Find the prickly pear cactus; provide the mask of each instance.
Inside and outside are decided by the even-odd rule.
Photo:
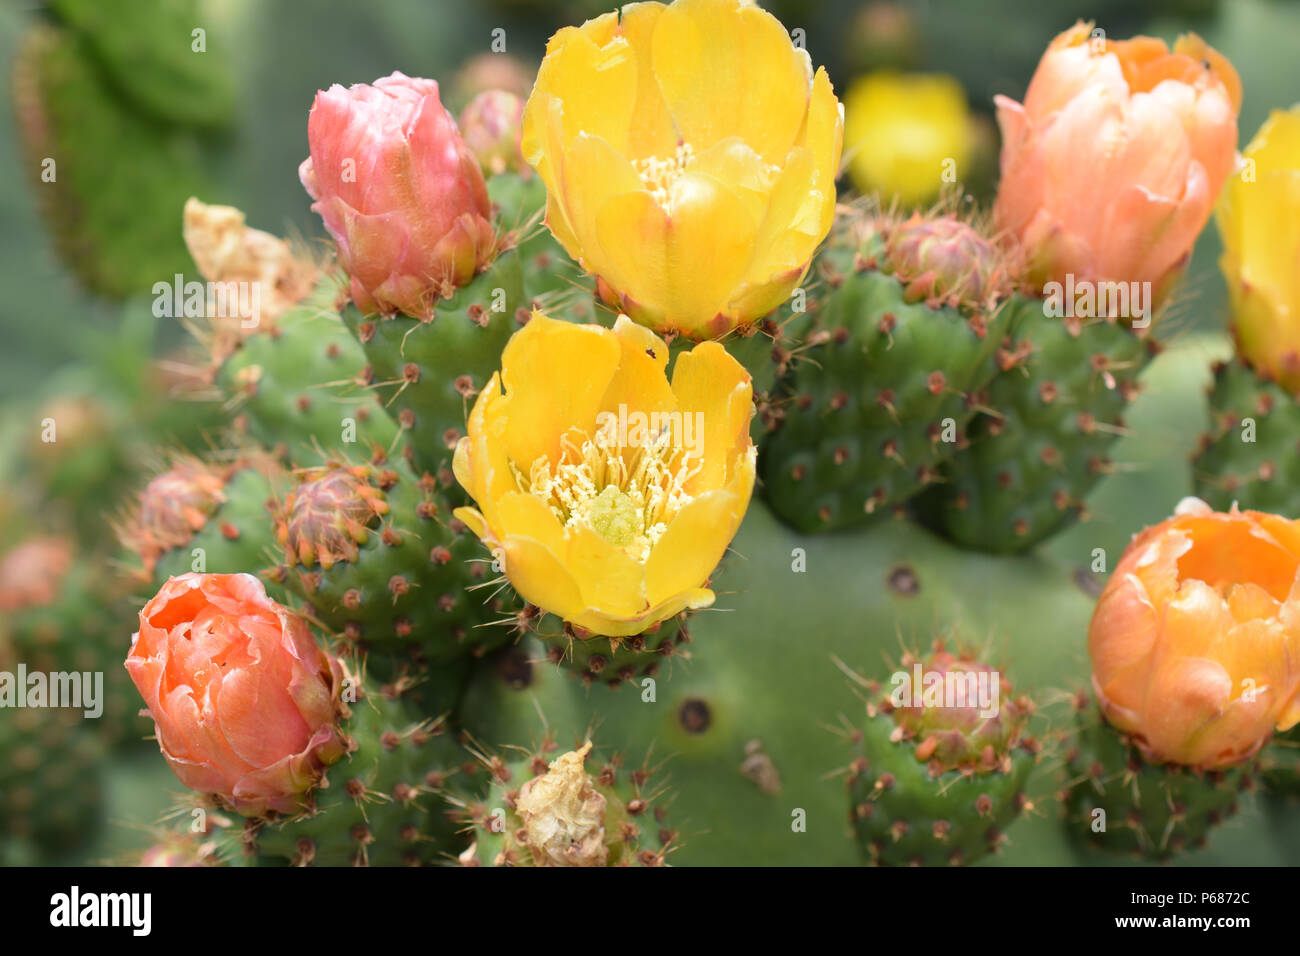
[[[122,669],[121,660],[130,643],[130,634],[115,627],[120,615],[129,619],[129,588],[109,566],[107,558],[76,554],[72,540],[53,536],[33,536],[0,556],[0,661],[12,653],[8,672],[21,663],[29,672],[43,674],[51,691],[50,706],[64,706],[52,698],[53,674],[77,675],[84,706],[76,714],[98,709],[99,714],[85,721],[85,731],[107,745],[140,741],[148,734],[148,722],[138,717],[139,699]],[[9,700],[0,710],[17,704]]]
[[[274,538],[269,524],[277,486],[287,481],[267,455],[225,465],[185,457],[146,484],[118,533],[124,546],[131,552],[141,578],[153,591],[172,576],[194,571],[225,573],[262,569],[275,564]]]
[[[91,287],[116,296],[186,271],[178,232],[209,283],[258,281],[277,306],[249,326],[216,314],[181,318],[195,362],[176,352],[166,393],[63,385],[15,414],[22,464],[0,454],[0,504],[4,547],[37,532],[80,537],[72,558],[31,578],[34,556],[0,570],[0,668],[91,669],[135,683],[105,696],[127,733],[77,726],[61,711],[0,707],[0,861],[40,863],[77,849],[107,808],[188,785],[192,794],[146,820],[130,857],[148,865],[733,866],[1087,863],[1099,847],[1149,861],[1294,862],[1295,731],[1266,738],[1291,715],[1279,700],[1246,764],[1211,773],[1151,764],[1080,699],[1052,689],[1085,683],[1098,580],[1078,563],[1167,515],[1188,490],[1186,469],[1161,462],[1118,519],[1099,512],[1129,489],[1115,464],[1154,440],[1176,461],[1203,354],[1108,319],[1054,319],[1028,277],[1048,250],[952,202],[911,213],[836,194],[844,116],[830,80],[767,12],[743,0],[679,0],[671,12],[640,3],[553,40],[526,104],[456,124],[433,81],[404,75],[319,91],[306,124],[309,154],[297,172],[334,245],[315,256],[246,226],[239,210],[203,204],[194,148],[229,118],[239,73],[169,48],[136,69],[137,54],[193,18],[194,0],[165,0],[153,21],[84,0],[49,0],[47,21],[26,40],[15,77],[19,127],[31,158],[57,157],[59,178],[40,184],[60,246]],[[1235,363],[1216,371],[1212,431],[1196,460],[1197,488],[1219,508],[1241,503],[1287,511],[1299,422],[1292,399]],[[703,416],[701,447],[669,453],[671,426],[646,443],[596,441],[591,421],[625,406]],[[167,776],[121,787],[137,770],[119,742],[148,735],[139,700],[147,698]],[[1239,593],[1205,572],[1231,611],[1265,614],[1288,599],[1287,580]],[[941,635],[981,641],[905,655],[887,680],[870,665]],[[131,378],[141,366],[116,331],[92,342]],[[31,416],[58,421],[60,441],[36,448]],[[1213,826],[1241,808],[1236,840],[1212,839]],[[1034,549],[1086,516],[1095,491],[1100,520]],[[1289,569],[1286,541],[1259,562]],[[180,391],[220,415],[188,416]],[[108,177],[102,156],[139,158]],[[1217,60],[1188,66],[1210,86]]]
[[[1159,860],[1167,859],[1189,848],[1205,848],[1215,828],[1239,812],[1242,800],[1258,786],[1250,766],[1221,771],[1201,772],[1171,764],[1153,765],[1145,761],[1136,746],[1102,719],[1085,694],[1076,703],[1078,718],[1077,730],[1066,746],[1067,783],[1062,796],[1070,838],[1097,850]]]
[[[276,505],[276,533],[283,557],[270,576],[309,603],[312,616],[329,630],[364,648],[408,648],[424,659],[444,662],[504,641],[509,635],[502,622],[510,613],[509,597],[493,594],[491,567],[474,538],[452,514],[448,502],[429,475],[417,477],[401,459],[371,464],[332,464],[300,472],[294,485]]]
[[[68,851],[93,839],[103,820],[102,792],[105,757],[104,746],[75,711],[35,708],[19,709],[0,707],[0,760],[5,768],[5,785],[0,791],[0,829],[10,840],[27,841],[46,854]]]
[[[524,305],[527,309],[567,315],[580,322],[590,321],[595,317],[594,284],[572,260],[543,223],[546,201],[546,188],[538,175],[505,171],[495,174],[486,181],[499,226],[517,250],[521,265]]]
[[[499,367],[500,354],[510,336],[530,315],[524,293],[521,257],[516,249],[500,254],[491,266],[466,286],[453,290],[437,304],[436,314],[428,322],[399,315],[367,317],[351,306],[344,313],[345,321],[362,346],[369,362],[367,376],[391,416],[406,434],[415,465],[450,485],[450,464],[455,444],[464,433],[466,416],[473,399]]]
[[[853,727],[849,736],[857,752],[846,775],[850,799],[849,818],[866,857],[875,864],[967,864],[1001,848],[1005,829],[1030,803],[1024,788],[1042,743],[1027,734],[1026,722],[1033,708],[1027,698],[998,700],[1012,689],[1000,674],[971,655],[955,655],[939,647],[924,659],[905,655],[889,692],[868,681],[865,725]]]
[[[1210,430],[1204,435],[1192,464],[1196,494],[1219,510],[1228,510],[1235,502],[1240,508],[1273,512],[1290,516],[1300,515],[1300,496],[1296,491],[1300,474],[1300,403],[1275,383],[1261,379],[1244,361],[1218,362],[1214,369],[1214,381],[1209,394]]]
[[[207,192],[207,177],[200,160],[200,144],[193,131],[146,112],[120,96],[115,80],[103,74],[93,43],[85,34],[57,26],[40,25],[27,33],[14,70],[14,89],[18,126],[43,210],[62,258],[91,290],[116,298],[147,292],[158,279],[183,271],[188,261],[178,232],[164,224],[174,222],[186,197]],[[132,157],[110,169],[101,157],[113,155]],[[177,38],[168,38],[167,45],[173,47]]]
[[[983,392],[998,369],[1002,346],[1017,323],[1021,302],[1010,298],[1005,268],[994,245],[956,217],[912,218],[901,222],[859,211],[845,220],[820,259],[819,277],[826,287],[796,359],[780,385],[776,429],[763,446],[763,475],[767,498],[776,512],[806,533],[853,526],[890,512],[940,478],[939,465],[954,452],[958,439],[984,401]]]
[[[598,682],[614,687],[658,674],[666,661],[676,656],[689,656],[690,633],[686,621],[689,615],[683,614],[657,624],[638,635],[624,640],[613,640],[581,632],[552,615],[542,615],[536,607],[526,606],[517,618],[518,628],[528,628],[543,644],[547,661],[563,667],[589,686]]]
[[[233,117],[235,98],[234,78],[226,68],[224,56],[193,56],[197,52],[206,52],[206,30],[202,50],[196,49],[199,38],[193,35],[194,25],[202,19],[199,0],[160,0],[156,3],[111,10],[91,0],[52,0],[48,5],[57,18],[89,43],[96,56],[96,60],[139,108],[166,120],[183,125],[219,127],[227,125]],[[176,43],[176,37],[189,37],[189,43]]]
[[[1144,340],[1121,323],[1103,319],[1068,321],[1048,316],[1033,302],[1025,304],[1015,335],[1003,345],[1000,373],[988,388],[986,405],[971,423],[952,459],[944,465],[942,479],[916,503],[923,521],[964,547],[1000,553],[1022,552],[1087,515],[1086,495],[1115,466],[1110,454],[1118,436],[1123,433],[1125,410],[1139,392],[1138,378],[1154,352],[1154,340]]]
[[[1288,732],[1276,735],[1259,754],[1258,766],[1265,793],[1293,805],[1300,796],[1300,732],[1293,728]]]
[[[461,845],[446,792],[464,754],[443,719],[422,717],[395,689],[382,690],[360,682],[343,727],[348,754],[328,771],[325,784],[310,793],[307,807],[292,816],[229,821],[218,841],[222,861],[232,865],[359,866],[426,865],[451,859]]]
[[[215,376],[232,409],[234,430],[264,447],[281,451],[293,463],[303,465],[319,463],[328,453],[355,450],[367,456],[377,448],[387,452],[396,446],[397,430],[373,393],[365,356],[347,330],[337,310],[345,279],[337,274],[326,274],[307,298],[275,320],[273,325],[246,337],[236,352],[222,363]]]

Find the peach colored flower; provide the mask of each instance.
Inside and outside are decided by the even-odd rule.
[[[1022,104],[1001,96],[995,98],[1002,135],[1001,180],[995,208],[995,222],[1025,246],[1031,282],[1063,281],[1066,274],[1091,282],[1150,281],[1157,302],[1181,272],[1235,162],[1241,87],[1232,65],[1193,33],[1180,38],[1171,52],[1161,40],[1141,36],[1124,42],[1092,37],[1092,24],[1080,22],[1056,38],[1042,57]]]
[[[337,726],[342,709],[337,692],[344,673],[341,664],[318,647],[304,620],[268,597],[260,581],[251,575],[187,574],[169,579],[139,614],[139,627],[125,665],[155,721],[160,750],[180,781],[192,790],[215,795],[233,810],[249,816],[294,811],[328,766],[344,754],[344,744]]]
[[[1095,609],[1088,634],[1094,687],[1108,722],[1131,736],[1149,759],[1209,769],[1233,765],[1253,755],[1275,730],[1286,730],[1300,721],[1300,522],[1256,511],[1219,513],[1197,499],[1186,499],[1173,517],[1138,534],[1123,554]]]

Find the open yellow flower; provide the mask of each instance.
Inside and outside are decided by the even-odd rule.
[[[713,337],[761,318],[785,300],[806,274],[813,253],[832,223],[843,132],[842,113],[824,68],[814,72],[809,58],[774,17],[745,0],[677,0],[673,4],[636,3],[553,35],[525,110],[522,144],[525,157],[538,171],[548,188],[547,224],[563,246],[598,282],[602,298],[634,319],[663,333],[680,332],[696,338]]]
[[[966,166],[974,146],[974,127],[963,88],[957,80],[945,74],[901,74],[891,71],[879,71],[855,80],[846,93],[846,134],[851,156],[848,163],[854,182],[864,192],[878,191],[909,206],[928,202],[940,194],[943,183],[966,175]],[[944,180],[950,166],[954,179]]]
[[[1217,221],[1224,248],[1221,264],[1228,285],[1239,352],[1261,372],[1272,377],[1293,392],[1300,392],[1300,104],[1287,111],[1275,110],[1242,154],[1247,163],[1239,174],[1230,178],[1219,203]]]
[[[715,596],[705,585],[743,519],[754,484],[756,452],[748,434],[753,405],[750,375],[716,342],[704,342],[677,357],[670,382],[666,372],[668,349],[660,338],[621,315],[612,330],[595,325],[574,325],[536,313],[503,350],[502,368],[479,394],[454,457],[455,476],[477,504],[454,512],[491,549],[522,598],[590,633],[616,638],[636,635],[684,610],[708,607]]]

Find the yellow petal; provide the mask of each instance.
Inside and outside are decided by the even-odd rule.
[[[617,369],[622,347],[610,331],[591,325],[582,326],[556,320],[535,312],[531,320],[507,343],[502,356],[502,375],[506,392],[500,413],[505,423],[504,439],[506,455],[526,473],[536,459],[545,455],[552,464],[559,459],[561,438],[571,427],[593,433],[600,402]]]
[[[567,221],[575,236],[584,267],[617,287],[626,284],[626,275],[609,257],[599,254],[601,249],[597,227],[597,215],[612,196],[644,188],[640,178],[627,160],[612,149],[604,140],[581,134],[571,143],[566,155],[560,196],[565,208]]]
[[[813,187],[830,195],[832,204],[834,200],[834,182],[837,177],[841,158],[844,135],[844,117],[843,110],[834,93],[832,85],[824,67],[819,67],[814,78],[803,134],[798,141],[801,146],[809,151],[816,160]]]
[[[508,537],[502,543],[502,555],[505,572],[511,584],[524,600],[566,620],[572,620],[583,611],[585,607],[578,585],[557,557],[542,544],[532,539],[521,537]]]
[[[750,284],[765,283],[780,275],[786,275],[808,263],[817,247],[828,232],[833,221],[835,198],[833,187],[828,196],[815,188],[815,158],[810,150],[796,147],[788,156],[786,163],[774,185],[766,212],[754,240],[755,254],[745,278]]]
[[[675,597],[662,605],[651,608],[642,614],[632,617],[615,617],[596,609],[587,609],[571,619],[573,623],[597,634],[613,637],[628,637],[640,634],[653,625],[666,620],[684,611],[711,607],[715,596],[708,589],[698,589]]]
[[[795,49],[789,35],[777,19],[758,7],[735,0],[679,0],[662,12],[653,34],[653,69],[681,137],[700,151],[729,136],[741,135],[766,162],[775,163],[784,158],[802,127],[813,73],[805,51]]]
[[[700,412],[704,426],[702,440],[704,452],[699,472],[688,482],[687,491],[695,495],[722,487],[729,479],[729,470],[738,453],[749,445],[749,422],[753,412],[752,385],[749,374],[717,342],[704,342],[677,357],[671,385],[683,414]]]
[[[458,440],[453,457],[453,473],[457,481],[466,492],[472,495],[476,489],[473,478],[473,472],[470,452],[471,440],[466,436]]]
[[[668,213],[646,192],[625,193],[608,200],[597,218],[602,254],[612,259],[619,273],[627,277],[626,287],[618,290],[663,312],[668,329],[694,334],[707,332],[747,269],[752,254],[755,224],[743,202],[721,182],[706,175],[686,172],[675,182]]]
[[[645,594],[645,568],[622,549],[614,545],[590,528],[579,526],[569,529],[564,563],[578,584],[583,600],[588,607],[617,618],[629,618],[644,614],[649,607]]]
[[[769,166],[737,135],[720,141],[696,155],[690,167],[694,172],[706,174],[727,185],[745,204],[754,222],[762,222],[767,216],[772,192],[780,171],[779,167]]]
[[[516,482],[510,467],[502,437],[505,427],[505,411],[498,373],[494,375],[480,393],[471,411],[467,424],[467,435],[458,446],[453,461],[453,468],[462,485],[479,506],[488,525],[495,526],[495,503],[503,494],[516,489]]]
[[[498,526],[495,530],[498,538],[519,537],[535,540],[554,555],[559,556],[565,553],[565,531],[559,520],[547,505],[537,496],[527,492],[516,491],[505,494],[497,503],[497,516]]]
[[[453,516],[462,522],[481,540],[486,541],[488,534],[487,524],[482,515],[477,509],[470,507],[460,507],[453,510]]]
[[[646,592],[650,603],[656,604],[705,584],[724,554],[734,531],[733,519],[737,506],[735,495],[726,490],[715,490],[695,498],[679,511],[651,552],[645,568]]]
[[[626,4],[622,9],[619,27],[631,48],[636,63],[637,73],[636,97],[633,122],[627,146],[627,156],[634,158],[672,156],[679,139],[653,68],[652,41],[654,29],[665,7],[656,1]]]
[[[734,294],[728,305],[729,313],[742,316],[756,316],[767,315],[788,299],[796,288],[800,286],[811,264],[810,260],[802,266],[784,273],[779,273],[768,281],[743,284]]]
[[[630,411],[667,413],[676,410],[677,400],[669,384],[666,374],[669,347],[650,330],[633,322],[627,316],[619,315],[613,330],[621,346],[622,352],[618,370],[601,402],[601,410],[617,415],[621,406]]]
[[[552,37],[535,81],[534,93],[525,109],[525,129],[531,130],[528,114],[532,99],[539,94],[553,96],[563,104],[563,129],[566,142],[570,142],[582,132],[602,138],[621,151],[626,148],[637,92],[637,64],[627,41],[616,35],[617,15],[612,12],[588,22],[580,28],[563,28]],[[525,149],[525,157],[536,147],[531,137]]]

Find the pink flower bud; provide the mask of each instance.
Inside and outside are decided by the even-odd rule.
[[[272,810],[289,814],[301,806],[303,796],[319,783],[325,767],[341,758],[345,749],[338,725],[342,710],[338,689],[343,677],[342,665],[319,648],[303,619],[268,597],[260,580],[250,575],[187,574],[170,579],[140,613],[139,629],[124,665],[148,706],[163,755],[181,782],[194,791],[211,794],[235,811],[254,817]]]
[[[459,125],[466,143],[479,160],[485,174],[496,175],[509,171],[531,176],[532,170],[523,157],[521,147],[522,120],[525,101],[512,93],[502,90],[488,90],[477,95],[461,112]]]
[[[476,157],[461,139],[453,119],[440,101],[438,83],[395,73],[370,85],[334,86],[317,94],[308,121],[310,156],[300,167],[300,178],[336,244],[342,264],[350,275],[353,300],[364,312],[402,313],[421,318],[431,318],[437,300],[467,282],[494,257],[497,244],[486,186]]]

